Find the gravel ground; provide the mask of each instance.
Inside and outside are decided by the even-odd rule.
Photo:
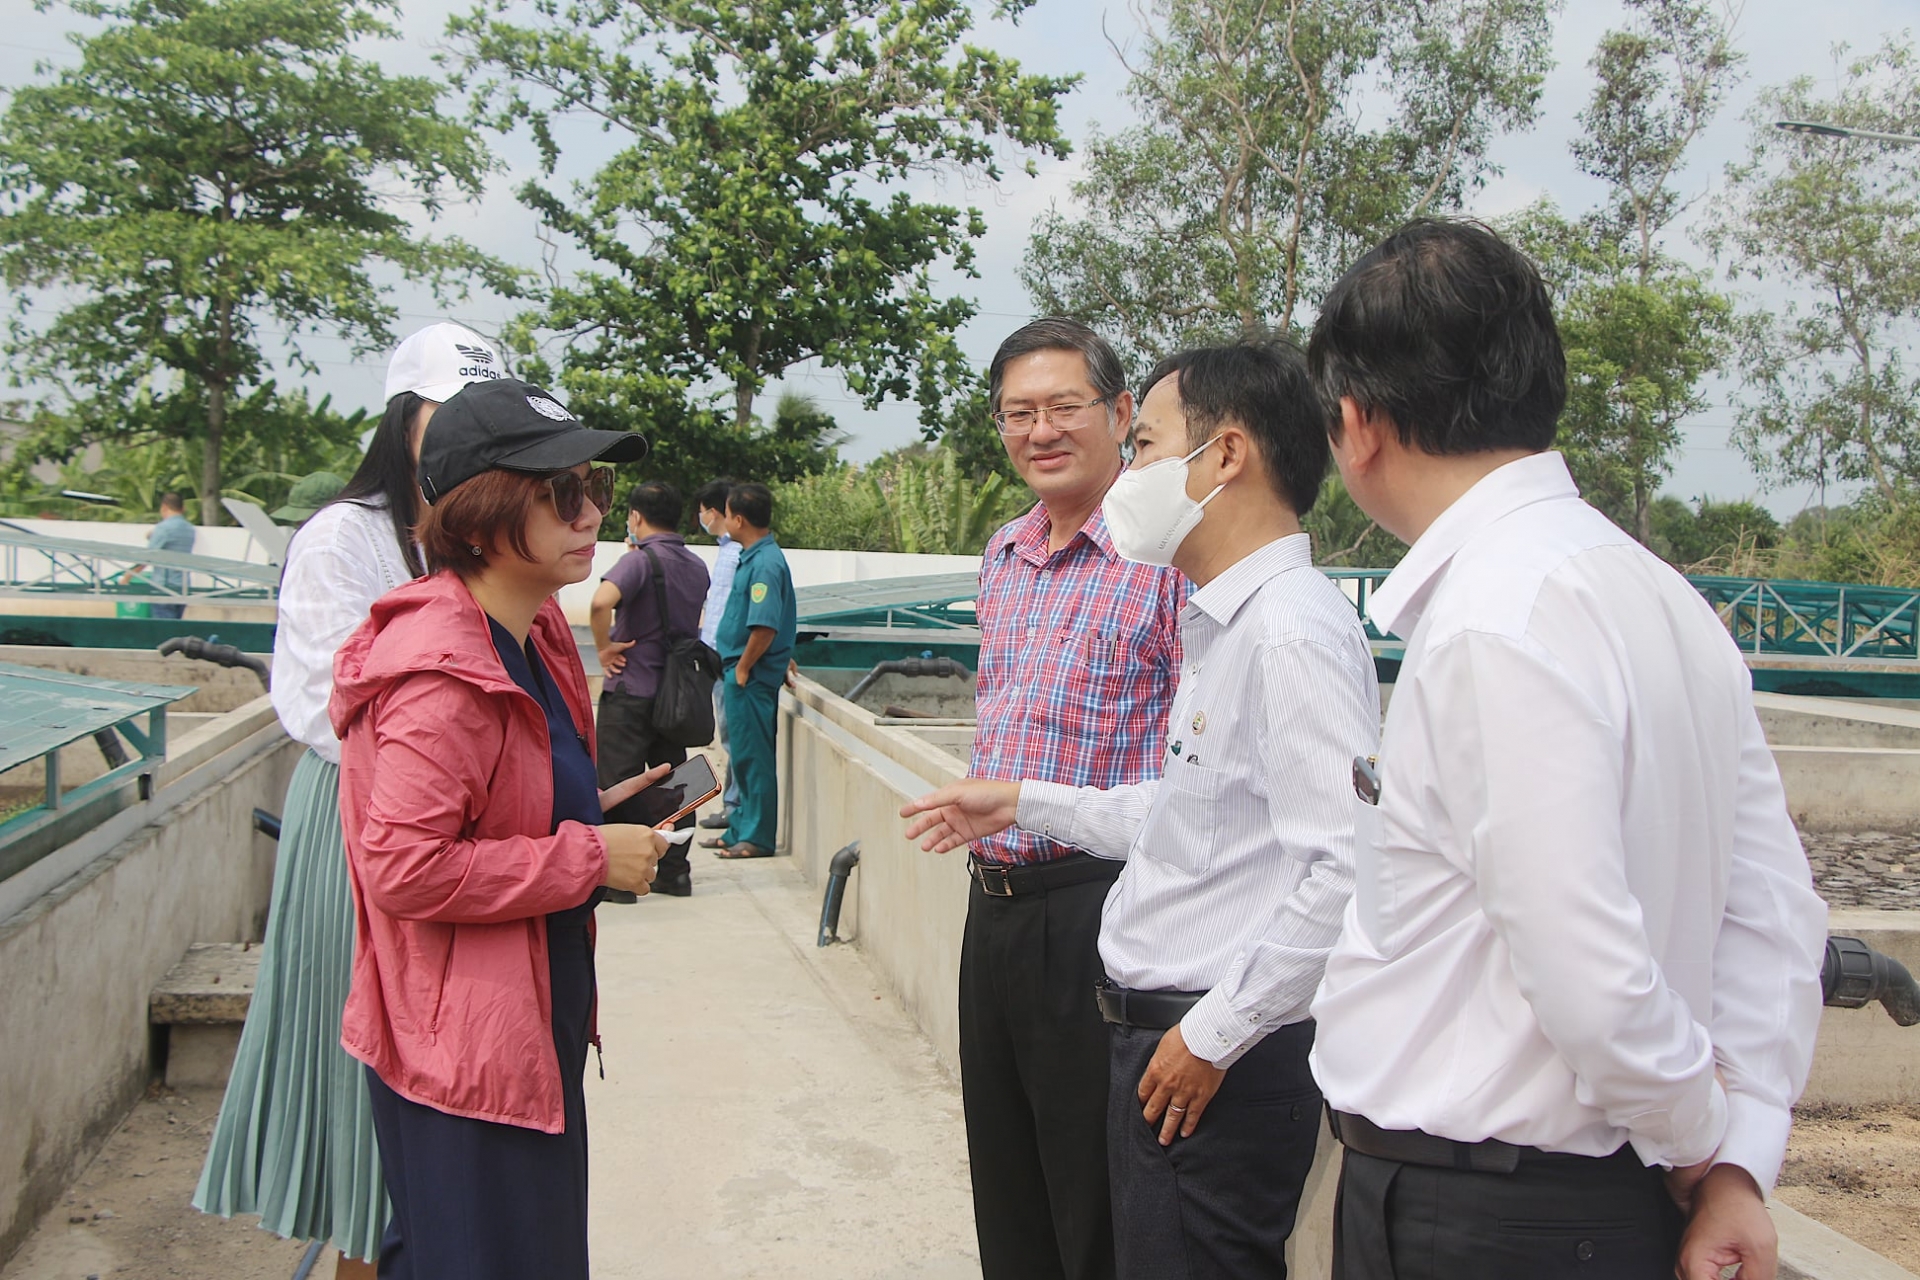
[[[1785,1203],[1908,1269],[1920,1269],[1920,1106],[1862,1107],[1814,1106],[1797,1109],[1786,1162],[1776,1195]]]
[[[1847,834],[1803,833],[1803,843],[1812,867],[1816,888],[1831,906],[1896,910],[1920,910],[1920,836],[1864,832]]]

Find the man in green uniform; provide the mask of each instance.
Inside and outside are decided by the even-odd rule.
[[[751,483],[735,485],[729,492],[723,528],[743,548],[716,636],[723,667],[721,686],[733,777],[739,781],[740,798],[724,836],[705,843],[726,858],[766,857],[774,854],[777,832],[777,784],[775,750],[778,697],[795,643],[797,624],[795,593],[787,560],[770,531],[773,495],[765,485]]]

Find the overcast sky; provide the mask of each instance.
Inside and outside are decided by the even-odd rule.
[[[1696,141],[1680,186],[1688,192],[1708,192],[1727,162],[1744,154],[1747,126],[1741,117],[1758,89],[1805,74],[1827,84],[1835,80],[1834,41],[1865,48],[1920,21],[1917,0],[1840,0],[1812,7],[1799,0],[1745,0],[1735,41],[1747,58],[1744,80],[1712,128]],[[1567,150],[1577,114],[1592,89],[1587,63],[1599,34],[1624,19],[1617,0],[1573,0],[1555,23],[1556,68],[1547,81],[1540,120],[1530,132],[1500,140],[1493,154],[1504,170],[1472,203],[1473,213],[1497,217],[1549,194],[1565,211],[1584,211],[1602,195],[1598,184],[1578,173]],[[1064,131],[1079,144],[1094,125],[1111,132],[1130,122],[1124,73],[1101,31],[1137,41],[1138,23],[1123,1],[1040,0],[1016,28],[992,22],[981,31],[982,42],[1022,57],[1033,72],[1083,74],[1083,83],[1065,104]],[[929,183],[922,189],[950,202],[975,204],[984,211],[989,234],[978,246],[979,280],[955,282],[953,288],[977,300],[981,313],[960,335],[969,357],[983,367],[1001,336],[1031,316],[1031,302],[1016,275],[1032,220],[1052,202],[1069,203],[1079,158],[1039,162],[1037,177],[1024,176],[1015,157],[1002,184]],[[1765,492],[1727,436],[1733,413],[1721,402],[1688,426],[1684,450],[1666,489],[1683,497],[1757,497],[1784,516],[1799,510],[1809,498],[1804,486]],[[492,141],[506,167],[479,202],[450,209],[436,226],[510,260],[532,264],[540,258],[535,219],[511,195],[512,188],[534,174],[534,156],[523,136]],[[917,438],[916,409],[904,404],[866,412],[831,373],[802,368],[784,384],[815,396],[852,435],[847,455],[861,461]],[[65,10],[22,13],[16,0],[0,42],[0,87],[30,83],[37,63],[70,64],[74,58],[65,36],[86,26]],[[469,8],[465,0],[404,0],[403,40],[369,50],[395,71],[433,73],[432,56],[449,13]],[[343,344],[323,339],[304,343],[322,370],[309,384],[332,393],[337,406],[378,408],[385,360],[354,361]],[[496,299],[475,299],[452,316],[491,334],[514,308]],[[396,289],[402,332],[440,316],[423,291]],[[582,129],[568,138],[571,165],[585,173],[606,153],[597,130]],[[1669,244],[1680,255],[1706,261],[1682,231]]]

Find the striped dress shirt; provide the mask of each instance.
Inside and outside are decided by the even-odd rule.
[[[1380,716],[1373,662],[1359,619],[1345,595],[1313,566],[1307,534],[1269,542],[1194,593],[1181,616],[1182,670],[1167,737],[1161,780],[1099,791],[1028,780],[1020,788],[1019,825],[1127,864],[1107,900],[1099,939],[1108,978],[1132,989],[1206,992],[1180,1024],[1190,1051],[1227,1068],[1270,1031],[1305,1018],[1353,888],[1353,759],[1376,749]]]
[[[1178,629],[1186,582],[1176,571],[1127,561],[1115,552],[1098,508],[1063,549],[1051,550],[1049,509],[1041,503],[994,534],[983,553],[977,611],[982,637],[976,687],[977,723],[970,770],[971,776],[1007,779],[1040,778],[1075,786],[1109,787],[1157,777],[1179,654]],[[981,862],[1027,864],[1055,860],[1072,852],[1066,845],[1034,833],[1011,829],[973,844],[972,855]]]

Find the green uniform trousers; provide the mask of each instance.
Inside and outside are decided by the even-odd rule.
[[[745,687],[738,685],[730,668],[721,683],[730,757],[729,776],[739,784],[739,799],[724,837],[729,846],[748,843],[770,852],[776,848],[778,792],[775,744],[780,684],[751,679]]]

